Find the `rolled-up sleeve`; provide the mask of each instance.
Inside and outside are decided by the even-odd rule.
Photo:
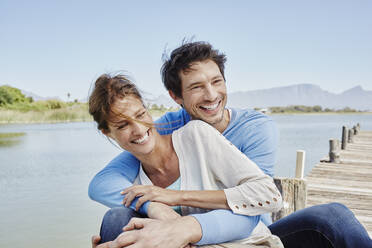
[[[227,202],[230,208],[234,213],[252,216],[261,214],[269,212],[275,212],[280,210],[282,206],[282,198],[276,187],[273,182],[269,182],[273,179],[269,178],[253,182],[245,182],[238,186],[230,188],[224,190],[227,200]]]

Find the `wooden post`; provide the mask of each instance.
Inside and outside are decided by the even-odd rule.
[[[358,126],[353,126],[354,135],[357,135],[359,131],[357,127]]]
[[[346,126],[343,126],[342,129],[342,142],[341,149],[344,150],[346,149],[347,145],[348,135],[348,131]]]
[[[360,129],[360,123],[356,123],[358,124],[356,125],[359,133]]]
[[[279,211],[275,213],[272,213],[272,218],[273,222],[282,218],[298,210],[305,208],[306,204],[307,196],[307,187],[306,183],[304,179],[290,178],[275,178],[274,181],[277,187],[281,193],[283,201],[283,208]]]
[[[354,133],[352,129],[349,129],[348,132],[348,143],[353,143],[353,137]]]
[[[305,154],[306,154],[304,150],[297,150],[296,153],[296,167],[295,178],[302,179],[303,179],[304,174],[305,158]]]
[[[330,142],[330,146],[329,155],[330,160],[329,162],[335,163],[339,163],[340,161],[339,143],[340,142],[336,139],[330,139],[329,144]]]

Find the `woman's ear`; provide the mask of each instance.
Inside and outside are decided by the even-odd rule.
[[[112,138],[111,135],[110,131],[109,130],[101,129],[101,131],[100,129],[101,133],[110,138]]]

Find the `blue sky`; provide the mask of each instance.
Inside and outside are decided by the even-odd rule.
[[[240,1],[197,0],[179,1],[174,0],[144,1],[93,1],[37,1],[1,0],[0,5],[0,85],[7,84],[44,96],[59,96],[65,99],[68,91],[73,99],[79,99],[87,97],[90,86],[99,75],[106,72],[126,71],[134,80],[142,90],[157,95],[166,93],[162,85],[159,70],[162,64],[162,54],[165,49],[169,51],[179,46],[184,37],[207,41],[227,55],[226,76],[229,92],[261,89],[301,83],[309,83],[317,85],[336,94],[359,84],[365,89],[372,91],[372,1],[367,0],[287,1],[271,1],[267,0],[255,1],[244,0]]]

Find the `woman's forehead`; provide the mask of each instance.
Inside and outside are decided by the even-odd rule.
[[[140,109],[143,108],[143,104],[141,100],[134,96],[127,96],[125,97],[116,99],[111,107],[114,112],[116,112],[128,115],[130,116],[132,114],[137,112],[139,108]]]

